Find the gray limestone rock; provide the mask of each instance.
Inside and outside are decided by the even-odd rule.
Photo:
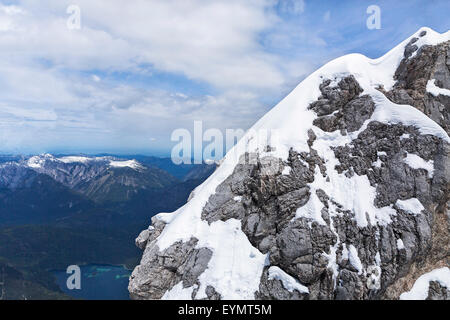
[[[429,290],[427,298],[427,300],[450,300],[450,290],[447,288],[441,285],[439,282],[435,281],[431,281],[429,284]]]

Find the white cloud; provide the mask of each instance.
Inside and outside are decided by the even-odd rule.
[[[30,108],[26,108],[18,106],[14,106],[14,107],[6,105],[2,105],[0,108],[0,118],[4,121],[10,120],[11,121],[17,120],[22,121],[53,121],[57,120],[57,114],[52,110],[32,107]]]
[[[81,30],[69,30],[66,25],[68,1],[54,0],[24,0],[13,6],[0,5],[0,109],[0,144],[4,151],[18,149],[39,151],[63,146],[108,147],[126,146],[130,148],[143,148],[150,143],[162,147],[167,144],[172,130],[181,127],[189,128],[194,120],[204,120],[205,126],[220,128],[247,128],[270,108],[274,97],[281,97],[313,68],[308,63],[276,54],[265,49],[267,43],[288,47],[299,41],[322,46],[321,38],[304,30],[293,32],[275,15],[274,0],[188,0],[167,0],[163,1],[129,0],[126,5],[120,0],[76,1],[81,10]],[[214,94],[187,94],[180,85],[176,90],[152,88],[129,80],[142,75],[151,77],[149,69],[181,76],[211,87]],[[305,9],[303,1],[287,1],[285,9],[299,15]],[[128,74],[122,78],[111,74]]]
[[[137,0],[79,0],[17,0],[14,5],[0,5],[0,144],[2,151],[17,150],[49,151],[55,147],[72,146],[100,151],[99,147],[112,150],[125,146],[133,150],[167,146],[171,131],[181,127],[190,128],[194,120],[203,120],[206,127],[227,128],[247,128],[316,68],[332,58],[367,46],[386,49],[406,36],[402,29],[386,42],[383,33],[364,33],[358,25],[361,12],[360,6],[336,6],[331,14],[328,7],[311,2],[288,0]],[[67,7],[75,2],[81,9],[81,30],[67,29]]]
[[[70,2],[45,0],[38,3],[31,1],[21,1],[22,10],[6,6],[4,10],[10,21],[2,28],[11,31],[0,35],[0,49],[19,53],[32,59],[38,57],[66,67],[83,70],[95,69],[122,70],[138,69],[140,64],[150,64],[160,70],[181,73],[192,79],[203,81],[219,87],[247,86],[251,88],[278,86],[283,83],[283,77],[273,63],[274,57],[263,52],[258,41],[259,33],[271,27],[275,21],[273,16],[268,9],[272,2],[268,0],[218,0],[214,1],[194,0],[167,0],[163,1],[131,0],[124,6],[123,1],[115,0],[80,0],[77,4],[81,10],[81,30],[69,30],[66,26],[66,21],[69,16],[65,11]],[[20,25],[19,29],[11,30],[14,24]]]

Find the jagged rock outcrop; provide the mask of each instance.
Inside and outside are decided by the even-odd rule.
[[[397,104],[406,104],[414,106],[435,121],[448,132],[450,131],[450,114],[449,110],[450,100],[450,96],[441,94],[436,96],[432,93],[427,91],[427,86],[430,81],[434,80],[437,87],[446,89],[450,89],[450,42],[446,42],[434,46],[426,45],[419,48],[414,44],[420,39],[417,37],[413,37],[405,50],[405,57],[400,64],[395,74],[396,85],[385,95],[390,99]],[[414,53],[416,54],[412,59],[408,57]]]
[[[402,292],[408,291],[419,276],[433,269],[450,265],[450,217],[448,208],[450,193],[450,140],[449,135],[450,95],[430,93],[430,82],[442,90],[450,89],[449,33],[440,36],[437,44],[432,30],[423,29],[401,46],[375,63],[362,56],[348,56],[330,63],[307,79],[279,105],[255,125],[255,129],[279,129],[279,141],[266,140],[249,148],[256,136],[249,133],[229,155],[209,180],[197,189],[187,205],[174,213],[158,215],[152,219],[153,227],[143,232],[137,240],[138,246],[145,249],[142,260],[131,276],[129,288],[131,297],[137,299],[183,298],[201,299],[234,298],[255,299],[397,299]],[[434,281],[429,288],[429,299],[447,299],[449,289]],[[389,66],[386,61],[399,52],[404,57],[399,65]],[[371,75],[372,65],[377,65],[389,80]],[[303,124],[296,127],[295,119]]]
[[[431,281],[430,283],[429,290],[427,298],[427,300],[450,300],[450,290],[447,288],[441,285],[439,282],[435,281]]]

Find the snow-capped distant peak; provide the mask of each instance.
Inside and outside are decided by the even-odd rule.
[[[142,169],[143,167],[140,163],[133,159],[134,160],[112,160],[109,162],[109,166],[113,167],[120,168],[128,167],[133,169],[136,170]]]
[[[36,157],[32,157],[27,161],[27,165],[32,168],[40,168],[42,165],[43,160],[41,158],[34,156]]]
[[[45,164],[46,160],[53,161],[56,159],[50,154],[41,154],[43,155],[34,156],[30,157],[27,161],[26,163],[28,167],[33,168],[41,168],[43,164]]]

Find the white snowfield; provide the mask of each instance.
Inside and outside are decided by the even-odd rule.
[[[27,160],[27,166],[31,168],[38,169],[45,165],[45,161],[58,162],[66,164],[75,163],[81,163],[86,164],[92,162],[108,162],[108,165],[111,167],[121,168],[128,167],[135,170],[139,170],[144,168],[142,164],[135,160],[120,160],[114,159],[110,157],[95,157],[73,156],[68,156],[57,158],[50,154],[41,154],[43,155],[33,156]]]
[[[423,28],[379,59],[371,59],[359,54],[350,54],[332,61],[316,71],[299,84],[293,91],[254,125],[225,157],[221,165],[203,184],[196,188],[194,197],[185,205],[173,213],[164,213],[156,217],[168,223],[156,242],[160,250],[166,249],[178,241],[187,241],[193,237],[199,239],[197,248],[208,247],[213,253],[207,269],[199,278],[200,286],[196,298],[206,297],[205,288],[211,284],[224,299],[254,299],[254,292],[258,289],[260,278],[268,257],[252,246],[243,232],[239,221],[232,219],[225,222],[219,221],[209,224],[201,218],[201,213],[210,196],[214,194],[216,189],[227,177],[231,175],[241,156],[246,152],[258,152],[260,157],[271,156],[286,160],[291,147],[298,152],[309,152],[307,131],[312,127],[316,114],[307,107],[321,96],[319,86],[324,80],[331,79],[336,84],[341,78],[351,75],[355,77],[364,92],[372,97],[376,105],[372,118],[368,120],[358,132],[345,136],[337,132],[327,133],[314,126],[314,131],[317,137],[312,147],[325,159],[329,180],[325,179],[317,169],[314,182],[310,185],[311,197],[308,203],[297,211],[297,216],[315,220],[319,223],[325,223],[320,214],[323,204],[315,197],[317,189],[322,189],[333,199],[346,209],[354,212],[358,226],[392,223],[391,217],[397,213],[394,207],[377,208],[374,204],[376,189],[371,186],[367,177],[354,175],[351,179],[333,169],[338,162],[331,147],[349,143],[374,120],[386,123],[399,123],[416,126],[421,133],[434,135],[450,143],[450,138],[442,128],[414,107],[406,105],[398,105],[391,102],[376,88],[382,86],[388,91],[395,83],[394,74],[403,57],[404,49],[412,37],[417,37],[423,30],[428,33],[416,42],[417,46],[438,44],[450,40],[450,31],[441,35],[428,28]],[[272,132],[273,136],[269,142],[258,137],[258,132]],[[351,249],[350,254],[355,267],[359,268],[357,251]],[[336,250],[332,250],[329,259],[331,268],[336,260]],[[170,292],[171,297],[180,288],[173,288]],[[272,146],[271,151],[266,153],[266,145]],[[338,214],[330,208],[330,215]],[[179,297],[185,297],[185,293],[180,293]]]
[[[36,156],[29,158],[27,162],[28,167],[33,168],[40,168],[45,160],[44,160]]]
[[[77,156],[65,156],[67,157],[62,157],[57,159],[65,163],[87,163],[87,162],[95,160],[95,159],[87,157]]]
[[[143,167],[140,163],[133,159],[134,160],[111,160],[109,163],[110,166],[119,168],[128,167],[136,170],[140,169],[144,168]]]
[[[46,153],[38,156],[33,156],[28,159],[26,163],[27,166],[34,169],[41,168],[43,164],[44,165],[46,161],[56,161],[56,157],[55,159],[51,154]]]
[[[436,269],[419,277],[414,284],[411,290],[400,295],[400,300],[424,300],[428,297],[429,285],[431,281],[437,282],[442,286],[450,290],[450,269],[447,267],[442,267],[444,268]]]

